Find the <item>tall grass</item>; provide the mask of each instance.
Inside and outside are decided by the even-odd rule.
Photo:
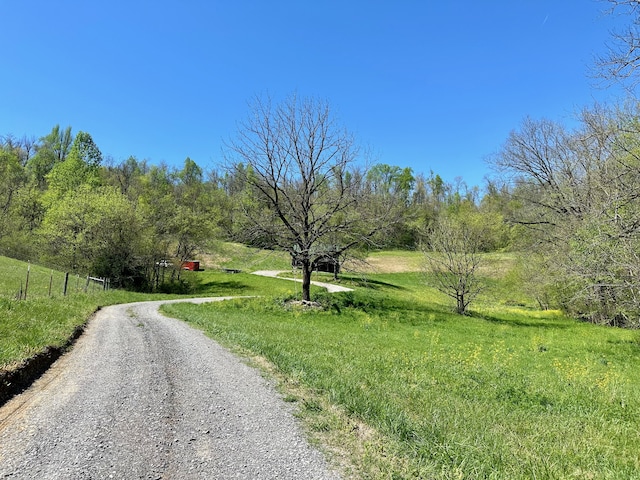
[[[530,307],[494,302],[487,295],[470,318],[451,314],[445,297],[421,285],[419,273],[371,276],[367,285],[352,293],[321,297],[325,311],[285,308],[281,300],[253,299],[200,306],[175,304],[164,308],[199,327],[228,346],[243,349],[274,364],[289,386],[304,386],[304,394],[289,394],[300,400],[302,411],[318,434],[333,438],[336,445],[351,445],[358,478],[640,478],[640,458],[637,453],[640,425],[640,344],[637,331],[617,330],[576,322],[552,311],[537,311]]]
[[[27,298],[39,298],[51,296],[58,296],[62,294],[64,283],[64,273],[36,265],[30,265],[24,262],[4,257],[0,257],[0,296],[7,298],[18,298],[20,291],[24,294],[26,289]],[[84,279],[81,285],[79,278],[74,277],[69,280],[68,288],[70,292],[82,289],[85,285]]]

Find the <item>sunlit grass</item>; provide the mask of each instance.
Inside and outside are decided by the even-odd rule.
[[[213,241],[209,247],[210,253],[204,257],[209,268],[218,269],[226,268],[242,270],[243,272],[248,273],[259,270],[285,270],[291,268],[291,257],[285,252],[273,250],[264,250],[248,247],[244,245],[236,243]]]
[[[285,378],[283,384],[307,390],[298,396],[302,411],[316,433],[341,445],[352,445],[360,478],[640,478],[640,462],[637,453],[640,425],[640,345],[637,331],[610,329],[573,321],[554,311],[538,311],[529,306],[493,304],[487,295],[469,318],[453,315],[444,295],[422,286],[420,273],[373,275],[353,293],[319,297],[326,307],[322,312],[283,307],[281,302],[265,299],[245,300],[205,306],[173,305],[165,309],[200,327],[225,344],[268,359]],[[338,422],[333,415],[336,408],[344,414]],[[363,424],[375,434],[362,436]]]
[[[192,294],[196,296],[251,296],[268,295],[295,296],[300,287],[293,282],[286,282],[277,279],[259,276],[248,273],[226,273],[216,270],[207,270],[199,272],[184,272],[190,278],[189,282],[193,285]],[[320,291],[320,289],[314,289],[314,291]]]
[[[0,297],[7,298],[18,298],[20,291],[24,295],[26,290],[27,298],[39,298],[51,296],[59,296],[63,294],[64,280],[64,273],[36,265],[30,265],[27,263],[5,257],[0,257]],[[79,277],[71,276],[67,287],[69,291],[82,290],[86,284],[86,279],[79,280]]]
[[[87,293],[83,292],[87,280],[73,276],[69,278],[67,297],[62,295],[64,273],[0,256],[0,369],[15,365],[49,347],[59,347],[65,344],[77,327],[85,323],[99,307],[119,303],[180,297],[176,295],[156,295],[112,290],[105,292],[91,285]],[[295,285],[273,279],[263,278],[247,274],[227,274],[216,271],[184,272],[183,276],[195,290],[189,296],[245,296],[271,294],[290,296],[295,294]],[[26,300],[17,300],[21,280],[24,293],[27,271],[29,269],[29,284]],[[50,281],[52,286],[50,294],[49,289]]]

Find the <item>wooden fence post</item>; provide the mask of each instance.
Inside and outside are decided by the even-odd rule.
[[[63,296],[66,296],[67,292],[67,290],[69,274],[67,271],[65,274],[63,290]]]
[[[24,300],[28,299],[27,298],[27,292],[29,283],[30,267],[30,262],[29,260],[28,266],[26,278],[26,280],[24,292]]]

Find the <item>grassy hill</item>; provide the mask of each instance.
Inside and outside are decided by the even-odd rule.
[[[614,329],[578,322],[555,311],[541,311],[510,275],[516,257],[504,254],[488,255],[482,273],[489,287],[465,318],[454,314],[448,297],[425,285],[425,276],[420,272],[421,254],[414,252],[380,252],[371,255],[358,271],[342,275],[339,283],[356,288],[354,292],[330,295],[317,288],[313,292],[323,308],[305,309],[288,302],[300,293],[294,282],[251,275],[222,273],[219,266],[248,272],[259,269],[290,269],[286,254],[248,249],[240,245],[222,244],[216,254],[204,258],[205,271],[187,275],[197,295],[254,295],[263,297],[205,305],[170,305],[165,310],[201,329],[225,345],[246,356],[278,378],[286,399],[298,403],[300,415],[312,433],[355,478],[510,478],[640,478],[640,461],[637,451],[640,411],[640,332]],[[99,305],[159,297],[121,292],[75,292],[67,297],[47,293],[52,271],[31,266],[28,301],[14,300],[28,265],[0,257],[0,365],[6,369],[51,345],[62,345]],[[331,275],[317,275],[317,280],[332,281]],[[59,282],[63,273],[53,272],[54,283]]]
[[[394,272],[346,276],[340,282],[357,288],[353,293],[319,296],[324,309],[302,309],[264,298],[209,305],[170,305],[164,310],[189,322],[231,348],[243,353],[278,376],[287,399],[299,403],[302,417],[319,441],[350,466],[354,478],[510,478],[640,478],[640,460],[637,454],[640,408],[640,340],[638,331],[614,329],[578,322],[555,311],[542,311],[515,285],[509,271],[515,260],[508,255],[491,255],[482,273],[490,286],[466,318],[453,314],[448,298],[424,284],[416,253],[382,252],[371,257],[379,272],[388,264]]]

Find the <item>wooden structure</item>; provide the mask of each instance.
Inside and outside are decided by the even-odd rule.
[[[327,254],[318,258],[312,262],[311,269],[312,271],[321,272],[332,273],[336,275],[340,273],[340,262],[337,256],[333,256],[329,254]],[[296,268],[301,268],[302,264],[301,260],[297,257],[292,257],[292,266]]]
[[[186,261],[182,263],[182,269],[184,270],[195,271],[199,271],[200,269],[200,262],[198,261]]]

